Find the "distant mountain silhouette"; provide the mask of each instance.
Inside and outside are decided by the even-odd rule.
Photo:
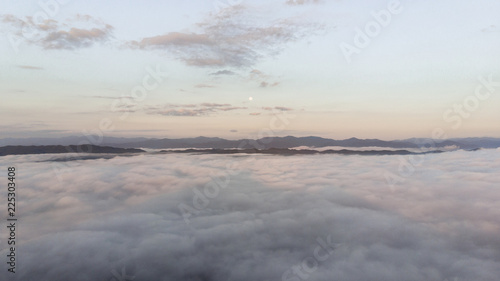
[[[500,147],[500,139],[496,138],[462,138],[458,139],[451,139],[451,141],[455,141],[461,143],[464,148],[496,148]]]
[[[108,147],[110,143],[124,143],[148,140],[149,138],[140,137],[136,138],[132,138],[114,137],[108,136],[104,137],[93,135],[88,136],[81,135],[83,136],[72,136],[56,138],[6,138],[0,139],[0,146],[15,145],[19,145],[28,146],[33,145],[37,146],[44,145],[66,145],[84,144],[103,145],[108,145]]]
[[[290,148],[303,146],[320,148],[319,147],[337,146],[344,147],[377,147],[400,148],[417,148],[421,147],[418,143],[409,141],[386,141],[375,139],[363,139],[353,138],[342,140],[336,140],[312,136],[306,137],[299,137],[287,136],[285,137],[267,137],[256,140],[247,139],[233,140],[229,140],[218,138],[208,138],[204,137],[177,139],[151,139],[140,141],[109,144],[113,146],[128,148],[133,147],[152,148],[156,149],[179,148],[215,148],[219,149],[228,148],[236,148],[245,149],[254,148],[259,149],[282,148]],[[454,146],[461,147],[461,144],[455,141],[445,141],[434,144],[438,147]]]

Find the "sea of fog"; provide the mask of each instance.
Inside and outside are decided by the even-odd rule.
[[[16,274],[8,274],[7,216],[6,183],[2,195],[1,267],[0,280],[100,281],[119,280],[149,281],[166,280],[182,281],[255,280],[409,281],[436,280],[445,281],[500,280],[500,150],[480,150],[475,152],[457,151],[421,156],[363,156],[317,155],[296,156],[254,155],[146,154],[90,159],[60,155],[29,155],[0,157],[3,183],[7,182],[7,167],[15,166],[17,174]]]

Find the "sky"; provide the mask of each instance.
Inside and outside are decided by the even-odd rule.
[[[257,138],[270,130],[273,135],[320,136],[340,139],[353,137],[364,138],[397,139],[416,137],[432,137],[432,132],[439,127],[447,137],[499,137],[500,78],[498,50],[500,46],[500,2],[493,0],[465,1],[440,0],[404,1],[287,0],[131,1],[85,1],[71,0],[21,1],[5,0],[0,3],[0,30],[4,40],[0,40],[0,137],[54,137],[95,133],[106,136],[191,137]],[[270,125],[275,116],[286,116],[288,121],[277,129]]]

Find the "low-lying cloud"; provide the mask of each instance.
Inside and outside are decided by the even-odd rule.
[[[389,187],[383,177],[383,170],[397,166],[398,156],[334,156],[330,155],[298,156],[235,155],[153,154],[60,162],[37,162],[58,158],[62,155],[29,155],[0,157],[0,166],[16,166],[18,171],[19,197],[18,206],[20,217],[18,254],[19,268],[13,280],[113,280],[123,273],[137,280],[390,280],[496,280],[500,273],[500,220],[498,178],[500,167],[500,150],[482,150],[473,152],[458,151],[428,156],[424,164],[401,186]],[[302,261],[311,261],[319,239],[326,241],[327,237],[338,246],[326,260],[311,264]],[[208,201],[208,205],[190,216],[188,225],[179,211],[179,203],[194,207],[193,199],[197,196]],[[219,181],[228,184],[215,196],[207,197],[207,184]],[[6,256],[7,250],[2,246],[1,256]],[[53,172],[58,171],[61,181]]]

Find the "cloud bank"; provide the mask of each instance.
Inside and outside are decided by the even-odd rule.
[[[299,5],[314,4],[318,4],[322,2],[319,0],[287,0],[285,3],[288,5],[296,6]]]
[[[128,42],[128,47],[135,49],[157,49],[169,51],[186,64],[201,67],[217,67],[224,68],[228,67],[239,68],[252,66],[263,58],[279,54],[286,44],[309,36],[322,27],[312,24],[299,22],[290,18],[277,18],[261,17],[262,12],[256,11],[243,5],[233,5],[220,10],[218,13],[212,14],[205,20],[198,24],[198,32],[168,32],[164,34],[143,38],[141,40]],[[232,72],[225,69],[214,73],[215,75],[226,74],[232,74]]]
[[[239,110],[247,109],[247,107],[242,107],[234,106],[230,104],[208,103],[202,103],[200,104],[168,104],[161,106],[148,106],[144,109],[146,113],[167,116],[201,116],[212,115],[223,112]]]
[[[18,170],[20,223],[18,248],[19,270],[14,280],[119,280],[117,276],[133,276],[135,280],[413,280],[496,280],[500,273],[500,211],[497,207],[500,196],[497,177],[500,166],[500,150],[482,150],[473,152],[460,151],[431,155],[403,185],[392,187],[386,186],[383,171],[397,166],[398,156],[293,156],[157,155],[119,156],[109,159],[39,162],[58,159],[61,155],[33,155],[0,157],[0,166],[16,166]],[[179,203],[193,207],[196,194],[208,201],[207,205],[191,215],[187,225],[179,210]],[[336,244],[335,248],[325,260],[314,262],[315,250],[322,255],[326,253],[318,241]],[[218,182],[227,184],[216,196],[206,196],[208,183]],[[1,255],[6,256],[6,249],[2,247]]]
[[[0,15],[0,19],[3,23],[8,25],[16,36],[23,39],[30,44],[42,47],[44,49],[65,49],[69,50],[90,47],[97,43],[103,43],[107,41],[112,37],[113,27],[99,20],[87,15],[78,15],[65,21],[59,21],[51,19],[41,20],[32,17],[20,18],[13,15]]]

